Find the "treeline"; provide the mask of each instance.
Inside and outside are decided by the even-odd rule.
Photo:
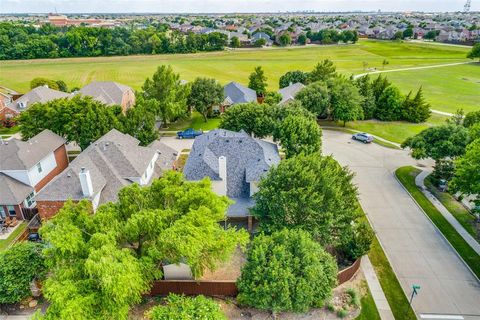
[[[332,44],[340,42],[348,43],[349,41],[354,43],[358,41],[358,35],[357,31],[353,31],[349,30],[339,31],[332,29],[324,29],[317,32],[308,31],[306,35],[312,42],[318,42],[324,44]]]
[[[223,50],[228,43],[227,35],[217,32],[206,34],[196,34],[192,33],[184,34],[178,31],[169,31],[167,25],[162,24],[151,26],[145,29],[133,29],[122,27],[111,28],[89,27],[82,26],[56,27],[50,24],[45,24],[38,28],[30,25],[22,25],[6,22],[0,24],[0,60],[72,57],[85,57],[144,54],[179,53],[193,53],[201,51],[210,51]]]

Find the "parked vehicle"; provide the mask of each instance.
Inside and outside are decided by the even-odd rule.
[[[445,192],[447,189],[447,181],[444,179],[440,179],[438,185],[439,190],[443,192]]]
[[[189,128],[190,129],[185,129],[187,130],[177,132],[177,137],[180,139],[193,139],[198,136],[203,134],[203,131],[200,131]]]
[[[352,137],[353,141],[354,140],[360,141],[364,143],[369,143],[373,142],[374,138],[373,136],[367,133],[355,133]]]

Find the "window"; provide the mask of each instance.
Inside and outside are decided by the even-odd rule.
[[[3,206],[0,206],[0,220],[4,219],[6,218],[6,214],[5,210]]]
[[[9,205],[8,207],[7,205],[7,209],[8,211],[10,216],[16,216],[16,214],[14,206]]]
[[[40,161],[39,164],[38,162],[36,166],[39,174],[40,173],[42,172],[42,167]]]
[[[35,200],[34,196],[35,196],[34,192],[31,192],[27,197],[25,201],[26,206],[30,208],[34,206],[35,202]]]

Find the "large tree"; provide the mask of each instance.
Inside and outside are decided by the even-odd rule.
[[[289,158],[302,153],[307,154],[320,153],[322,132],[316,121],[312,119],[299,115],[289,115],[282,121],[277,121],[275,130],[274,131],[274,139],[279,142],[284,149],[286,157]]]
[[[309,74],[309,81],[312,82],[322,81],[326,81],[336,76],[336,68],[334,64],[331,60],[327,59],[326,59],[321,62],[319,62]]]
[[[219,261],[225,261],[240,243],[244,245],[248,238],[246,232],[238,232],[234,229],[225,229],[218,223],[224,220],[229,200],[213,193],[209,180],[197,182],[186,182],[180,173],[169,171],[146,188],[135,184],[121,190],[116,203],[101,205],[93,215],[90,202],[82,201],[77,204],[68,201],[55,217],[47,222],[40,230],[42,237],[48,244],[45,250],[46,261],[51,270],[42,291],[50,303],[45,319],[73,318],[92,319],[127,319],[130,306],[140,301],[143,294],[149,290],[150,282],[161,277],[160,264],[184,262],[189,265],[195,278],[201,276],[206,269],[214,269]]]
[[[163,65],[158,67],[151,79],[147,78],[142,87],[146,99],[153,99],[156,104],[156,115],[162,118],[162,125],[166,126],[168,122],[185,115],[187,111],[187,99],[189,91],[189,87],[181,84],[181,82],[179,74],[174,73],[172,67]]]
[[[268,235],[262,235],[255,237],[248,252],[247,261],[237,282],[239,293],[237,298],[240,303],[260,309],[274,311],[272,312],[288,311],[304,312],[313,307],[322,307],[324,302],[331,296],[333,287],[335,286],[337,269],[335,261],[331,255],[325,252],[321,246],[313,240],[307,232],[300,230],[284,230]]]
[[[380,120],[385,121],[391,121],[400,120],[402,117],[402,111],[403,103],[405,98],[404,97],[398,88],[390,84],[383,92],[378,99],[376,106],[375,117]]]
[[[298,83],[307,84],[308,82],[308,73],[298,70],[294,70],[296,71],[290,71],[281,76],[279,80],[279,87],[282,88],[287,87],[292,84]]]
[[[154,100],[145,100],[142,95],[138,95],[134,107],[128,109],[124,117],[120,117],[124,133],[128,134],[138,139],[141,145],[148,145],[159,137],[159,133],[156,127],[156,119],[155,110],[156,106]]]
[[[317,153],[309,155],[302,155],[284,160],[276,167],[271,169],[264,179],[259,183],[259,190],[254,196],[256,203],[252,213],[260,222],[260,229],[268,233],[280,230],[283,228],[302,229],[312,234],[313,238],[331,252],[348,242],[346,238],[350,237],[352,229],[358,221],[359,211],[357,196],[357,188],[352,184],[353,174],[347,169],[342,167],[330,156],[324,157]]]
[[[468,52],[467,58],[473,59],[478,58],[480,63],[480,43],[477,42],[473,47],[469,53]]]
[[[375,113],[376,106],[375,101],[375,97],[372,83],[369,76],[367,75],[357,79],[354,84],[358,87],[360,95],[364,98],[361,106],[363,110],[363,119],[367,120],[368,119],[372,119]]]
[[[203,117],[205,122],[207,122],[207,117],[212,108],[221,104],[224,98],[223,87],[214,79],[201,78],[197,78],[191,85],[191,89],[190,94],[188,98],[188,105],[196,110],[201,113]]]
[[[238,104],[228,108],[222,116],[220,127],[227,130],[236,131],[244,130],[247,134],[253,135],[259,138],[263,138],[272,134],[274,126],[274,120],[272,117],[272,110],[269,110],[270,106],[269,105],[253,103],[248,103],[246,104]]]
[[[257,92],[257,96],[262,97],[266,94],[267,90],[267,78],[261,66],[257,66],[259,67],[255,67],[254,72],[250,74],[249,79],[249,83],[248,87],[253,90]]]
[[[468,145],[466,149],[465,155],[459,158],[455,162],[454,176],[451,184],[454,190],[456,190],[468,195],[477,195],[477,205],[480,205],[480,139],[477,139]]]
[[[423,92],[421,86],[413,98],[411,96],[411,92],[408,94],[403,103],[402,110],[402,119],[410,122],[417,123],[423,122],[427,120],[430,116],[431,112],[430,111],[430,104],[426,102],[423,96]]]
[[[363,101],[363,99],[359,92],[358,88],[350,80],[343,77],[335,77],[328,81],[330,101],[330,114],[333,120],[338,121],[343,121],[343,125],[345,126],[346,122],[351,121],[359,120],[363,119],[363,110],[361,105]]]
[[[330,102],[329,91],[325,83],[321,82],[316,82],[311,84],[299,91],[295,97],[295,99],[301,102],[302,106],[314,114],[318,117],[320,117],[327,114],[328,108]]]
[[[480,111],[474,111],[467,113],[463,118],[463,126],[467,128],[469,128],[476,124],[480,123]]]

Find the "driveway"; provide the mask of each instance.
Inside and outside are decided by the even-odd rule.
[[[419,295],[414,298],[413,307],[418,316],[423,319],[480,319],[480,283],[463,263],[452,248],[421,211],[394,177],[395,168],[407,165],[432,165],[430,163],[413,160],[405,151],[385,148],[375,144],[364,145],[351,140],[350,135],[340,132],[323,130],[323,154],[332,154],[343,165],[348,165],[356,174],[354,181],[358,185],[361,204],[367,215],[406,294],[410,296],[412,284],[421,285]]]
[[[159,140],[175,150],[180,154],[182,150],[187,149],[191,149],[193,145],[194,139],[179,139],[176,137],[161,137]]]

